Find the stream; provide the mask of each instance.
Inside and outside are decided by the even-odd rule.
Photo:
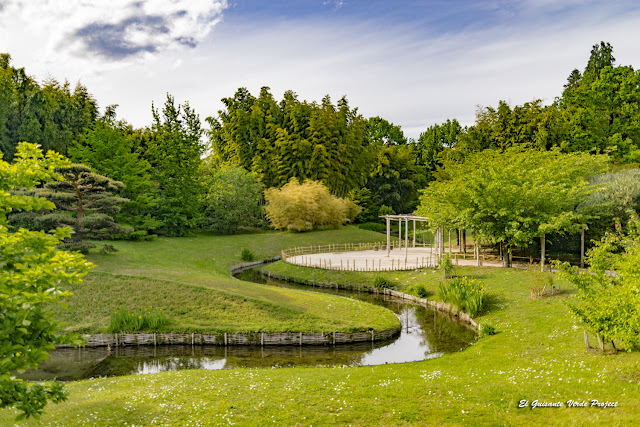
[[[476,334],[455,319],[443,315],[433,310],[386,295],[352,291],[310,287],[266,278],[260,272],[261,266],[240,272],[234,277],[245,281],[306,291],[319,292],[352,298],[382,306],[391,310],[401,319],[402,331],[398,336],[385,341],[319,346],[191,346],[178,345],[117,347],[110,349],[104,347],[75,349],[69,348],[53,350],[48,360],[42,363],[37,370],[31,370],[16,376],[28,380],[51,380],[68,381],[96,377],[154,373],[190,369],[277,368],[303,366],[365,366],[426,360],[462,350],[476,340]]]

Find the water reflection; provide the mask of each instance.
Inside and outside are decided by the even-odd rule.
[[[308,366],[358,366],[426,360],[462,350],[475,340],[475,333],[462,325],[454,318],[448,318],[431,310],[389,296],[332,289],[314,288],[284,282],[268,281],[256,271],[245,271],[236,276],[244,280],[278,286],[345,296],[383,306],[393,311],[401,319],[402,329],[400,336],[384,341],[322,346],[156,346],[137,346],[112,348],[58,349],[52,352],[51,358],[43,363],[38,370],[18,375],[27,380],[57,380],[66,381],[94,377],[154,373],[190,369],[205,369],[210,370],[244,368],[262,368]]]

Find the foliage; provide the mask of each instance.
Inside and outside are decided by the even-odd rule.
[[[209,136],[214,162],[235,164],[256,173],[260,182],[266,187],[280,187],[288,183],[292,178],[316,180],[326,185],[333,194],[344,196],[352,189],[359,188],[365,183],[370,166],[366,127],[363,117],[349,107],[347,99],[342,97],[335,106],[327,95],[320,103],[300,101],[294,92],[288,90],[278,104],[267,87],[262,87],[258,98],[250,94],[246,88],[240,88],[232,98],[222,98],[225,109],[218,112],[218,117],[206,118],[211,127]]]
[[[376,116],[367,119],[365,123],[366,124],[367,136],[369,144],[381,146],[384,145],[406,145],[408,141],[403,132],[400,126],[395,125],[380,117]]]
[[[383,276],[376,276],[374,280],[373,285],[375,288],[381,289],[390,288],[388,289],[395,287],[395,283],[391,280]]]
[[[458,145],[459,136],[463,133],[464,130],[456,119],[448,120],[444,123],[440,125],[437,124],[430,127],[424,132],[421,133],[415,145],[415,151],[418,159],[418,163],[426,168],[429,182],[433,179],[433,174],[441,164],[446,155],[446,153]]]
[[[348,197],[356,203],[362,209],[356,217],[356,222],[360,223],[379,222],[380,220],[378,215],[381,204],[381,198],[369,189],[365,187],[363,188],[357,189],[350,191]]]
[[[152,193],[153,183],[151,179],[151,165],[143,156],[144,147],[142,141],[142,135],[125,122],[115,120],[115,106],[108,106],[105,115],[92,124],[69,149],[69,157],[75,162],[84,164],[92,168],[95,172],[109,177],[124,184],[124,188],[121,193],[123,197],[130,199],[122,207],[121,211],[114,216],[119,223],[131,226],[135,229],[135,234],[126,234],[118,237],[132,239],[140,239],[146,237],[148,233],[162,226],[162,221],[152,217],[150,213],[157,204],[158,200]]]
[[[169,321],[162,311],[151,307],[147,309],[142,309],[131,311],[123,307],[119,311],[113,312],[110,319],[109,332],[114,333],[130,332],[147,331],[151,332],[164,330],[169,323]]]
[[[591,236],[597,237],[597,241],[608,231],[614,228],[616,220],[625,223],[640,210],[640,169],[624,169],[592,177],[591,184],[597,186],[597,190],[590,194],[588,198],[578,206],[577,211],[591,218],[587,223]]]
[[[413,147],[408,145],[393,145],[378,147],[375,152],[374,169],[366,185],[374,197],[383,205],[390,206],[396,213],[412,213],[418,203],[418,189],[426,186],[425,172],[423,167],[417,164]]]
[[[450,253],[444,253],[440,258],[440,259],[438,267],[443,273],[445,279],[450,276],[453,271],[454,271],[454,267],[452,257]]]
[[[196,228],[201,218],[201,201],[204,190],[201,174],[201,158],[204,148],[200,140],[203,133],[199,117],[187,103],[176,106],[173,97],[168,94],[161,113],[152,106],[153,124],[145,136],[147,147],[145,157],[152,166],[152,179],[155,183],[153,195],[158,201],[152,212],[152,216],[163,222],[163,232],[171,236],[184,236]]]
[[[535,238],[554,232],[578,232],[585,218],[575,211],[575,207],[584,200],[592,189],[587,178],[603,170],[605,159],[601,156],[595,156],[582,153],[562,154],[558,150],[546,151],[525,151],[514,146],[501,153],[495,150],[488,150],[470,155],[463,163],[448,165],[450,179],[431,183],[422,196],[419,214],[430,218],[432,225],[442,225],[473,229],[477,240],[502,244],[507,254],[513,246],[527,247]],[[507,263],[510,257],[504,257]]]
[[[250,250],[246,248],[243,248],[241,252],[241,260],[246,262],[250,262],[254,260],[255,258],[255,254]]]
[[[557,265],[562,268],[562,277],[575,284],[579,291],[574,301],[569,303],[570,310],[591,330],[601,335],[604,341],[617,341],[630,350],[640,344],[640,293],[637,288],[640,281],[640,218],[636,216],[629,220],[625,230],[618,221],[615,231],[606,234],[586,255],[586,261],[589,266],[588,272],[580,272],[566,263]]]
[[[54,249],[63,239],[70,236],[69,228],[57,228],[48,233],[24,230],[9,231],[6,214],[14,210],[29,210],[50,209],[54,207],[52,203],[44,199],[9,193],[16,188],[31,188],[46,181],[63,179],[56,169],[69,163],[60,156],[50,151],[45,157],[35,144],[20,143],[17,148],[13,163],[0,162],[0,328],[3,332],[0,336],[0,408],[15,406],[21,413],[18,418],[40,415],[49,400],[55,403],[65,400],[66,396],[60,384],[44,385],[29,385],[11,376],[11,371],[35,368],[49,356],[49,351],[54,348],[55,343],[78,342],[71,337],[56,337],[60,325],[46,308],[57,303],[62,304],[62,300],[72,294],[62,290],[63,284],[81,284],[81,278],[92,266],[79,255]]]
[[[258,227],[262,219],[261,201],[262,197],[262,187],[255,175],[238,166],[228,166],[212,170],[209,175],[207,185],[207,191],[204,202],[204,225],[208,228],[224,234],[232,234],[238,231],[239,227]]]
[[[429,294],[428,290],[426,288],[423,284],[419,284],[415,286],[414,291],[417,297],[418,296],[420,298],[426,298]]]
[[[85,87],[78,83],[72,91],[68,81],[62,84],[51,78],[41,85],[28,75],[24,68],[15,68],[10,64],[11,56],[3,52],[0,56],[0,150],[7,161],[12,159],[19,140],[40,144],[45,151],[54,150],[65,155],[72,141],[88,127],[97,118],[97,105],[95,100]]]
[[[45,198],[54,203],[56,208],[65,212],[53,211],[43,211],[39,213],[26,213],[12,217],[12,223],[23,224],[31,223],[34,228],[40,230],[46,230],[57,227],[68,226],[74,230],[72,236],[63,243],[62,248],[69,250],[75,250],[85,253],[97,245],[86,241],[89,239],[102,239],[118,233],[125,233],[133,230],[128,227],[124,227],[115,222],[112,216],[120,211],[120,206],[129,200],[115,195],[125,186],[120,182],[92,172],[90,168],[81,164],[72,164],[56,170],[62,175],[63,180],[45,184],[43,188],[34,190],[30,193]]]
[[[386,205],[382,205],[379,210],[378,213],[379,216],[392,215],[393,215],[396,213],[393,209],[392,207]]]
[[[463,311],[467,313],[471,316],[475,316],[482,312],[486,304],[486,295],[484,292],[484,287],[481,282],[475,279],[470,279],[466,276],[447,280],[440,284],[438,288],[438,297],[443,301],[453,304]]]
[[[352,220],[358,212],[358,208],[353,201],[339,198],[330,194],[327,188],[320,182],[307,180],[301,184],[294,178],[280,189],[272,188],[265,191],[266,209],[267,218],[276,229],[282,229],[300,231],[310,230],[317,227],[336,227]]]
[[[110,244],[106,244],[104,245],[103,245],[99,252],[100,254],[104,255],[118,252],[118,249],[112,245]]]
[[[496,334],[497,332],[495,326],[492,325],[487,323],[482,323],[480,329],[481,336],[491,336]]]
[[[365,230],[376,231],[374,232],[384,233],[386,230],[386,226],[377,222],[367,222],[358,225],[359,228]]]
[[[583,72],[575,69],[571,72],[561,96],[551,105],[545,105],[538,99],[513,107],[501,99],[496,107],[487,106],[477,108],[475,125],[462,129],[452,121],[432,127],[422,134],[416,144],[420,164],[427,167],[427,178],[445,178],[449,175],[442,170],[447,164],[462,162],[466,156],[489,148],[501,150],[516,146],[534,150],[548,150],[558,146],[563,152],[585,152],[608,153],[617,163],[636,164],[640,162],[640,72],[629,66],[614,66],[613,47],[608,43],[602,42],[593,46],[589,60]]]

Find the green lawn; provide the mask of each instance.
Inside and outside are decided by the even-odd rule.
[[[423,362],[371,367],[340,368],[244,369],[229,371],[188,371],[81,381],[68,384],[69,402],[48,406],[42,425],[230,425],[434,425],[630,425],[637,422],[640,411],[640,352],[605,355],[584,348],[582,328],[568,311],[565,301],[573,295],[573,289],[560,283],[562,294],[532,300],[529,290],[547,279],[541,273],[493,268],[459,268],[458,273],[482,280],[489,294],[489,307],[477,320],[496,326],[497,335],[483,338],[462,352]],[[518,408],[519,400],[551,402],[585,401],[590,405],[592,400],[617,402],[616,408]],[[440,276],[430,271],[389,273],[401,285],[422,283],[434,293]],[[0,425],[12,425],[13,410],[0,411]],[[353,229],[343,231],[346,241]],[[302,236],[284,235],[298,239]]]
[[[390,311],[374,305],[339,297],[248,283],[230,277],[229,268],[240,262],[241,248],[249,248],[261,259],[276,255],[284,248],[300,244],[336,242],[340,235],[346,236],[349,241],[365,241],[377,238],[379,234],[350,227],[344,230],[331,230],[299,234],[270,232],[230,236],[219,236],[203,234],[189,238],[162,238],[146,242],[112,242],[120,250],[114,255],[91,254],[88,258],[98,266],[86,277],[84,284],[71,287],[74,296],[68,301],[69,311],[56,308],[57,317],[66,322],[66,330],[87,333],[104,332],[108,325],[111,314],[123,307],[132,311],[151,308],[163,311],[170,321],[164,331],[213,333],[230,332],[279,332],[286,331],[319,332],[336,331],[349,332],[373,329],[387,329],[399,326],[398,318]]]

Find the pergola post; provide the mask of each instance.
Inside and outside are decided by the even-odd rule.
[[[402,220],[403,219],[399,218],[399,247],[401,250],[402,246]]]
[[[413,219],[413,246],[415,249],[416,245],[416,221],[417,220]]]
[[[390,252],[390,219],[387,215],[386,217],[386,222],[387,240],[387,256],[389,256]]]
[[[405,263],[406,263],[408,255],[408,219],[409,218],[405,219]]]

